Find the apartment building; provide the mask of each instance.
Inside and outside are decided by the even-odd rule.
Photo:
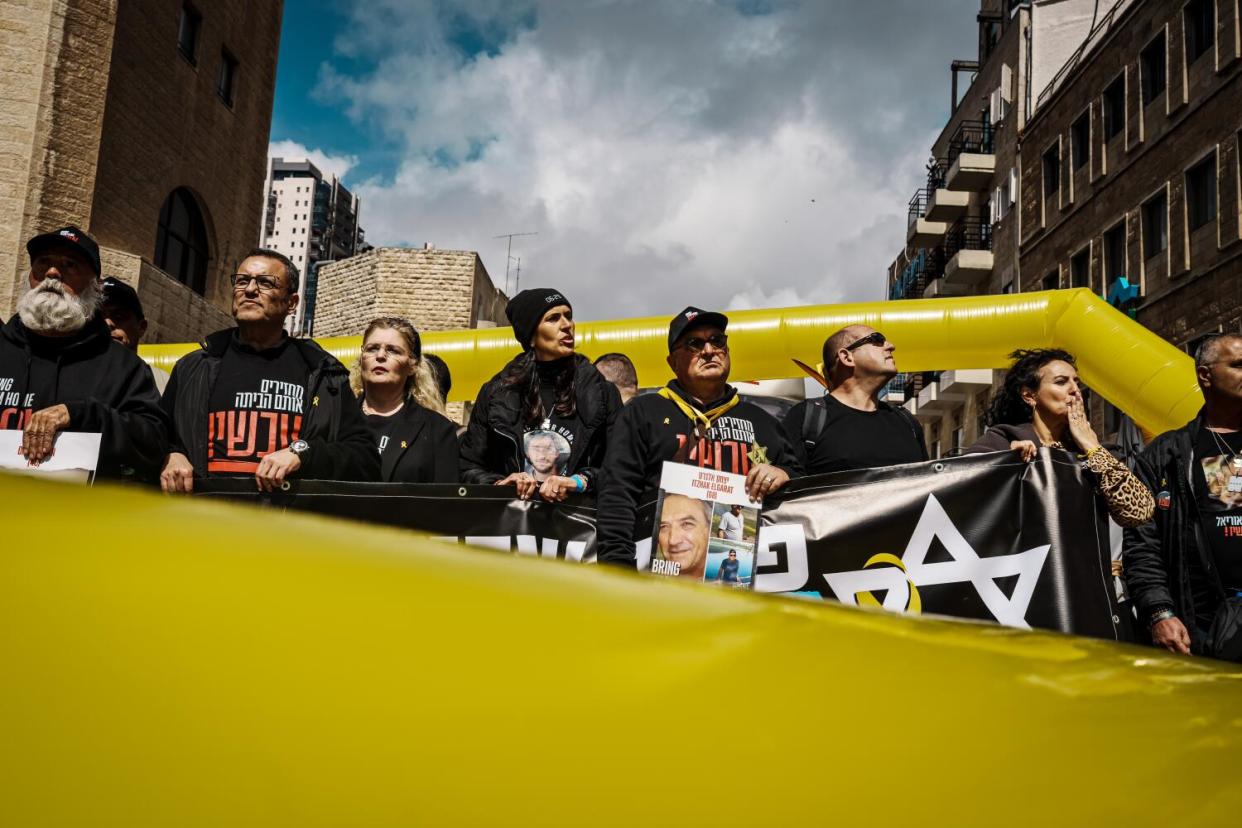
[[[1169,341],[1190,351],[1205,334],[1242,328],[1242,223],[1239,219],[1242,89],[1237,80],[1242,52],[1239,0],[1051,0],[983,2],[977,19],[980,35],[979,60],[953,62],[954,87],[961,66],[973,72],[973,83],[960,97],[932,151],[927,180],[910,201],[907,243],[888,269],[889,299],[997,293],[1077,287],[1088,287]],[[924,424],[929,447],[941,455],[968,444],[984,431],[983,412],[1000,373],[976,369],[897,377],[890,390]],[[1095,426],[1108,440],[1122,427],[1120,413],[1099,399],[1090,405]]]
[[[1239,213],[1239,143],[1242,139],[1242,39],[1238,0],[1142,1],[1119,3],[1100,20],[1086,45],[1040,93],[1023,141],[1021,259],[1023,290],[1085,286],[1121,305],[1144,325],[1172,343],[1191,351],[1204,335],[1225,330],[1242,331],[1242,231]]]
[[[1029,101],[1023,93],[1028,83],[1031,13],[1029,3],[1012,0],[982,0],[977,18],[978,52],[973,60],[954,60],[949,68],[951,115],[931,148],[926,177],[909,201],[906,244],[889,268],[888,295],[893,300],[1014,291],[1018,274],[1016,205],[1018,193],[1018,139],[1029,115]],[[973,369],[898,376],[888,388],[888,400],[904,404],[924,426],[928,448],[936,457],[972,443],[984,430],[982,415],[997,375],[990,369]]]
[[[264,246],[278,251],[289,257],[299,270],[299,294],[305,299],[288,322],[290,333],[308,334],[313,326],[315,284],[318,274],[318,264],[347,259],[365,248],[365,233],[359,225],[360,199],[349,191],[335,176],[325,176],[311,161],[271,158],[265,188],[261,234]]]
[[[6,220],[0,224],[0,311],[8,316],[25,286],[28,263],[23,242],[37,233],[70,223],[85,228],[99,241],[104,275],[117,277],[136,287],[150,324],[144,342],[189,341],[231,323],[229,277],[239,257],[256,244],[283,7],[281,0],[174,2],[167,0],[27,0],[0,5],[0,206]]]

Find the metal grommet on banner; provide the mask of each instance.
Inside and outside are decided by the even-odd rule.
[[[465,497],[467,494],[467,490],[465,486],[459,487],[458,492],[459,496]]]
[[[1119,616],[1117,615],[1113,615],[1112,620],[1114,624],[1119,624],[1121,620]]]
[[[282,482],[281,487],[280,487],[282,491],[288,491],[293,487],[290,481],[286,480]]]
[[[942,463],[938,462],[933,465],[933,471],[937,473],[943,472],[946,466]]]

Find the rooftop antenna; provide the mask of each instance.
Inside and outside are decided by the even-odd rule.
[[[508,239],[507,248],[505,282],[505,294],[509,293],[510,262],[514,259],[511,255],[512,241],[512,237],[531,236],[538,235],[538,232],[522,232],[518,233],[502,234],[492,237],[497,239],[504,238]]]
[[[515,285],[514,289],[516,294],[520,289],[521,258],[517,257],[516,261],[515,278]]]

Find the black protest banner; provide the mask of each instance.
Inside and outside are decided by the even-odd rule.
[[[540,556],[588,562],[595,561],[595,512],[592,499],[571,497],[561,505],[515,499],[513,488],[482,485],[440,485],[319,481],[290,481],[288,490],[266,494],[258,492],[252,479],[214,479],[195,481],[196,495],[295,510],[421,531],[475,546]]]
[[[1126,636],[1115,605],[1105,517],[1080,464],[1069,453],[1044,449],[1033,463],[1024,463],[1012,452],[953,458],[929,463],[825,475],[794,481],[762,511],[754,590],[834,599],[849,604],[880,606],[894,611],[990,620],[1014,627],[1035,627],[1112,639]]]

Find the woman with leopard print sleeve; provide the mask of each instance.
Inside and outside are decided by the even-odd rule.
[[[1061,448],[1077,452],[1094,478],[1096,491],[1104,498],[1109,514],[1121,526],[1127,528],[1139,526],[1151,520],[1155,506],[1151,491],[1101,445],[1087,418],[1073,355],[1056,349],[1017,350],[1010,355],[1015,361],[1008,371],[1002,388],[993,401],[988,415],[989,429],[965,454],[1018,449],[1026,461],[1033,459],[1039,447]]]

